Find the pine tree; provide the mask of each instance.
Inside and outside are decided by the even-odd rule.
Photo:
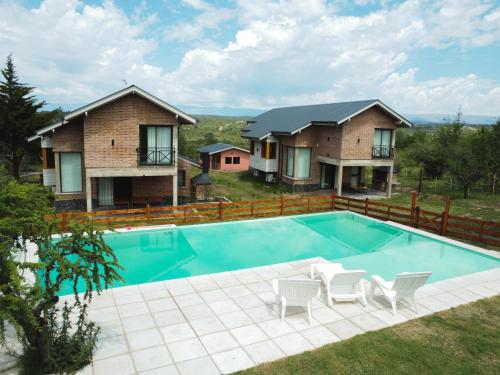
[[[41,114],[37,112],[45,105],[45,101],[38,101],[34,95],[32,95],[34,88],[20,82],[18,78],[13,60],[12,55],[8,55],[5,68],[1,71],[3,79],[0,83],[0,132],[2,135],[0,138],[0,156],[9,162],[11,168],[11,172],[14,178],[19,179],[21,163],[26,155],[31,152],[32,146],[28,143],[26,139],[33,134],[35,129],[44,125],[55,118],[59,110],[47,112]]]

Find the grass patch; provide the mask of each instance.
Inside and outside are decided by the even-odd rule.
[[[432,374],[500,374],[500,295],[426,317],[414,320],[378,331],[357,336],[345,341],[325,346],[317,350],[308,352],[256,367],[239,373],[247,375],[268,374],[415,374],[419,373]]]

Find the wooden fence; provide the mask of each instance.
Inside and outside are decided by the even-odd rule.
[[[51,216],[64,232],[71,221],[83,222],[90,219],[98,226],[102,228],[112,228],[150,225],[203,223],[207,222],[276,216],[337,210],[347,210],[385,221],[392,221],[438,234],[500,248],[500,223],[450,215],[450,199],[446,198],[443,212],[436,212],[423,209],[416,205],[416,194],[413,193],[411,207],[387,204],[377,201],[344,197],[333,194],[303,197],[269,199],[240,202],[219,202],[195,204],[179,206],[147,206],[143,208],[88,212],[63,212]]]

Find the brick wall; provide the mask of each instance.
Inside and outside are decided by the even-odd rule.
[[[190,196],[191,192],[190,193],[191,185],[191,171],[192,165],[180,159],[178,159],[178,170],[181,171],[181,170],[185,171],[185,186],[183,187],[179,187],[178,190],[178,196],[183,196],[187,197]]]
[[[342,140],[341,159],[372,159],[372,150],[375,128],[396,129],[397,127],[393,118],[377,107],[373,107],[368,110],[361,113],[341,125],[342,129]]]
[[[137,154],[136,150],[139,146],[139,125],[174,125],[173,132],[177,131],[178,122],[174,115],[157,106],[138,95],[131,94],[114,102],[92,111],[88,115],[85,119],[84,133],[85,139],[85,165],[89,168],[122,167],[137,167]]]

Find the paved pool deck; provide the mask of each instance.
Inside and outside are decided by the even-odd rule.
[[[328,262],[320,258],[222,273],[110,289],[93,299],[88,317],[99,324],[102,330],[93,365],[82,370],[79,374],[107,375],[116,374],[166,375],[175,374],[211,374],[230,373],[337,342],[365,332],[379,329],[481,299],[500,294],[500,268],[424,285],[417,293],[418,314],[405,305],[400,305],[397,317],[393,316],[389,305],[380,297],[368,298],[368,305],[365,309],[360,303],[336,303],[331,309],[327,306],[324,293],[313,301],[313,325],[308,325],[306,313],[301,308],[289,308],[285,321],[281,323],[271,284],[273,278],[309,278],[311,263]],[[369,282],[365,281],[365,287],[369,292]]]

